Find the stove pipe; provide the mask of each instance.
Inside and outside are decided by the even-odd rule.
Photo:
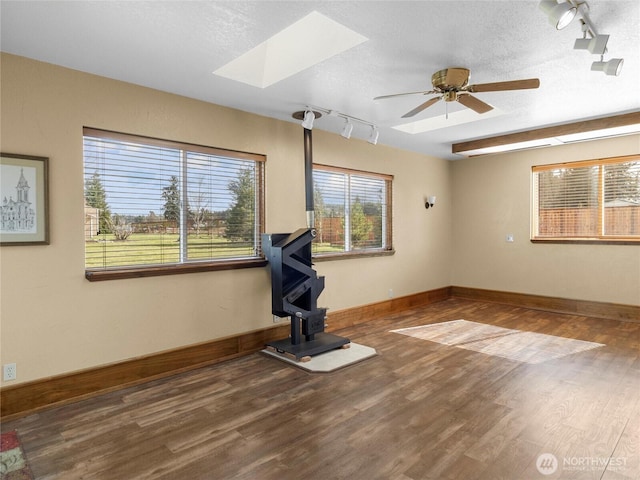
[[[312,132],[310,129],[304,128],[304,148],[305,170],[305,186],[306,208],[307,227],[310,229],[315,229],[314,195],[313,186],[313,169],[312,146]]]

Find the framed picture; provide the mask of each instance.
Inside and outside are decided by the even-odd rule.
[[[38,245],[49,244],[48,201],[48,158],[5,153],[0,153],[0,246],[13,245]]]

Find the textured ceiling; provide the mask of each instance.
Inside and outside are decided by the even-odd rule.
[[[375,123],[380,127],[379,143],[445,158],[460,158],[450,153],[452,143],[550,125],[640,110],[640,1],[590,0],[590,16],[599,33],[610,35],[607,58],[624,57],[625,65],[619,78],[590,71],[591,62],[598,59],[586,51],[573,50],[574,39],[582,36],[577,18],[567,29],[556,31],[537,7],[538,0],[484,1],[204,1],[4,1],[0,2],[2,51],[291,122],[291,113],[309,105],[334,110]],[[229,80],[211,73],[314,10],[367,37],[368,41],[264,89]],[[452,65],[471,69],[471,84],[536,77],[542,82],[538,90],[481,93],[476,96],[500,109],[503,114],[456,126],[446,126],[430,132],[413,135],[389,128],[404,122],[442,116],[465,108],[456,103],[439,102],[412,119],[401,119],[402,115],[427,99],[421,95],[374,101],[373,96],[431,89],[431,73]],[[316,121],[314,128],[340,133],[343,120],[326,116]],[[367,138],[369,130],[356,124],[352,138]]]

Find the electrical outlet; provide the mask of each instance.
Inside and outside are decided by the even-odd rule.
[[[12,363],[8,364],[3,365],[3,380],[6,381],[14,380],[17,378],[16,363]]]
[[[514,235],[512,234],[507,234],[506,237],[506,242],[511,243],[515,242],[514,241]]]
[[[282,318],[276,315],[273,315],[273,323],[280,323],[282,320]]]
[[[388,298],[390,299],[394,298],[394,294],[393,289],[389,289],[388,292]]]

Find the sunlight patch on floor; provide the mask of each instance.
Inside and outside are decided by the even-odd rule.
[[[468,350],[530,364],[537,364],[569,355],[605,346],[604,344],[532,332],[504,328],[486,324],[468,321],[462,319],[439,323],[393,330],[391,332]]]

